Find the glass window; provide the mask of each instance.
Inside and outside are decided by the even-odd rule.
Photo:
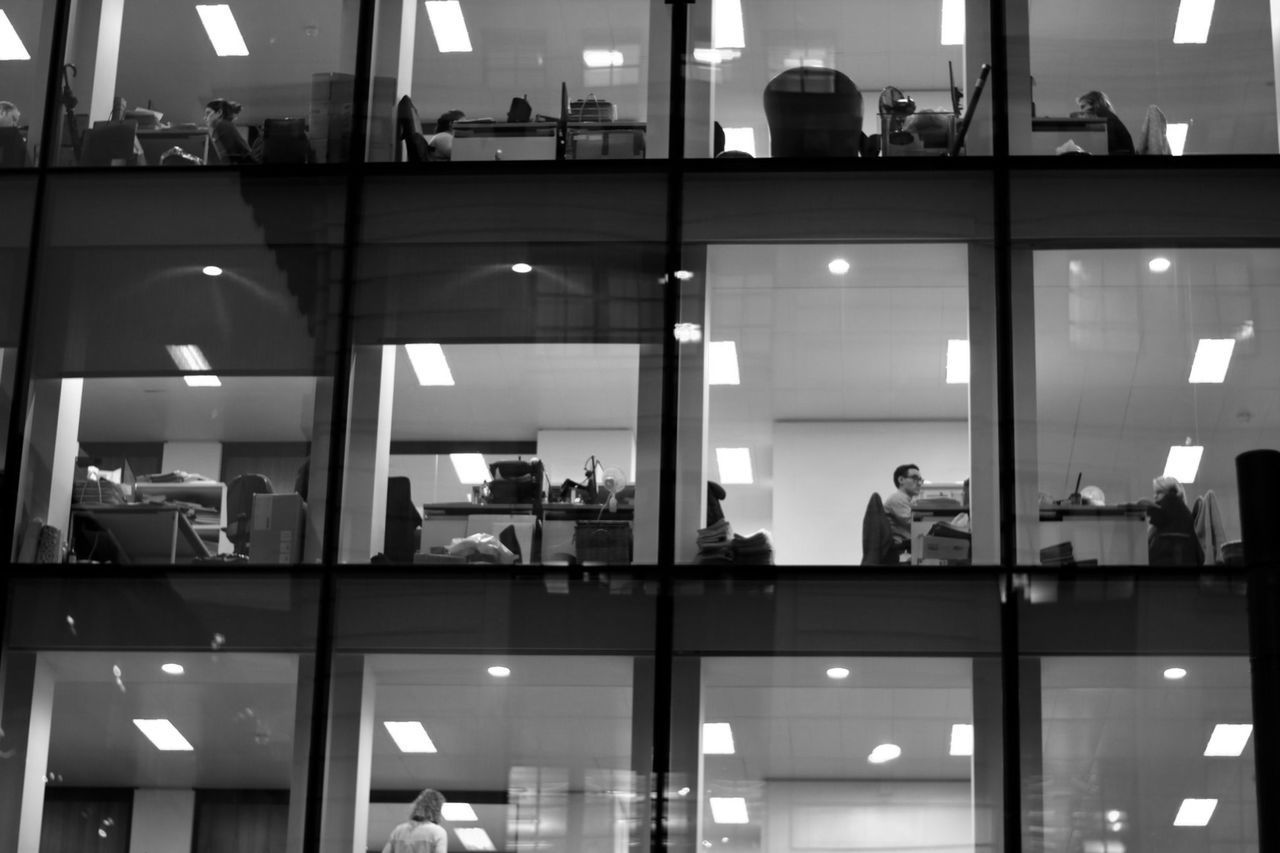
[[[531,563],[656,561],[664,250],[660,232],[665,186],[660,179],[631,177],[548,188],[544,180],[376,182],[370,186],[356,293],[341,560],[362,562],[378,555],[395,562],[452,563],[471,559]],[[628,198],[628,205],[610,205],[612,198]]]
[[[53,31],[54,5],[40,0],[9,0],[0,11],[0,169],[29,167],[37,164],[42,144],[41,138]]]
[[[534,0],[514,4],[500,0],[378,0],[378,31],[376,36],[369,159],[407,161],[581,160],[662,158],[667,156],[670,90],[670,5],[659,0],[568,1]],[[395,116],[395,135],[383,134],[379,115]]]
[[[0,210],[0,268],[0,488],[11,488],[16,479],[16,471],[11,481],[3,472],[7,461],[10,414],[16,391],[18,347],[21,342],[22,320],[28,271],[31,222],[34,211],[35,181],[28,177],[19,178],[10,176],[0,186],[6,202]]]
[[[74,0],[65,60],[78,70],[68,83],[78,104],[61,119],[60,148],[51,162],[61,165],[101,166],[341,162],[347,159],[352,117],[358,2],[319,0],[302,5],[274,0],[253,3],[180,5],[154,0]]]
[[[340,614],[335,643],[324,821],[325,849],[380,849],[392,837],[446,837],[449,850],[623,851],[648,848],[653,696],[653,599],[626,578],[555,582],[469,579],[420,582],[351,581],[339,585]],[[444,809],[437,810],[424,788],[440,793]]]
[[[332,241],[341,234],[345,188],[342,180],[298,183],[221,174],[170,171],[122,186],[120,175],[66,175],[50,183],[40,286],[31,338],[33,366],[18,522],[20,560],[71,558],[104,562],[180,563],[233,553],[271,564],[318,560],[323,533],[334,328],[330,325],[342,256]],[[41,553],[40,542],[63,553]]]
[[[806,157],[946,156],[951,149],[974,154],[991,154],[991,109],[977,92],[982,66],[990,62],[988,4],[982,0],[888,0],[852,3],[835,0],[717,0],[690,5],[686,156],[695,157]],[[966,133],[960,133],[966,115],[972,119]]]
[[[4,784],[0,786],[0,836],[6,849],[77,850],[181,849],[201,853],[230,849],[301,849],[310,743],[317,584],[279,578],[227,578],[58,579],[14,584],[4,654]]]
[[[765,583],[707,584],[683,581],[677,585],[668,822],[673,840],[689,849],[796,851],[815,849],[1001,849],[1001,731],[997,585],[952,574],[953,583],[911,587],[909,580],[849,582],[807,578]],[[929,631],[882,631],[880,627],[931,625]]]
[[[1277,154],[1276,58],[1280,43],[1275,42],[1276,8],[1266,0],[1243,0],[1227,4],[1207,2],[1172,4],[1059,3],[1052,0],[1033,0],[1010,6],[1010,149],[1013,154],[1048,155],[1083,152],[1091,155],[1154,154]]]
[[[1234,460],[1239,453],[1265,445],[1275,432],[1274,326],[1280,314],[1280,252],[1272,249],[1081,249],[1033,251],[1034,352],[1023,337],[1017,362],[1024,370],[1034,364],[1035,384],[1018,395],[1028,414],[1034,399],[1035,435],[1024,429],[1020,438],[1025,506],[1022,560],[1030,564],[1096,561],[1103,564],[1211,565],[1230,561],[1241,535]],[[1034,493],[1028,474],[1035,472]]]

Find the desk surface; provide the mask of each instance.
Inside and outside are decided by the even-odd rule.
[[[1139,504],[1119,504],[1109,506],[1079,505],[1041,506],[1039,515],[1042,521],[1053,521],[1071,518],[1124,518],[1145,519],[1145,508]]]
[[[1093,116],[1081,117],[1065,116],[1061,117],[1042,116],[1032,118],[1032,131],[1043,132],[1082,130],[1106,130],[1106,118]]]

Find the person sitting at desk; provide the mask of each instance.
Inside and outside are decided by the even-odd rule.
[[[1091,90],[1078,97],[1077,102],[1080,112],[1073,114],[1077,117],[1095,117],[1104,118],[1106,122],[1108,154],[1112,155],[1123,154],[1133,154],[1135,150],[1131,135],[1115,112],[1109,99],[1105,93],[1097,90]]]
[[[221,98],[217,98],[207,103],[204,113],[204,121],[209,129],[210,139],[222,163],[239,164],[251,164],[260,162],[260,156],[254,152],[246,142],[234,124],[234,120],[243,109],[239,103]]]
[[[1138,502],[1145,508],[1150,526],[1148,537],[1148,564],[1155,566],[1198,566],[1204,564],[1204,552],[1195,531],[1191,512],[1187,505],[1185,489],[1176,478],[1163,476],[1153,479],[1154,501],[1144,499]]]
[[[453,140],[453,125],[457,120],[465,117],[465,112],[455,109],[443,113],[437,120],[434,134],[427,138],[429,160],[450,160],[451,156]]]
[[[921,488],[923,480],[916,464],[903,464],[894,469],[893,480],[897,490],[883,501],[885,512],[889,519],[895,549],[903,553],[910,549],[912,513],[912,505]]]
[[[13,102],[5,100],[0,100],[0,127],[13,127],[15,128],[20,126],[21,114],[19,109]]]

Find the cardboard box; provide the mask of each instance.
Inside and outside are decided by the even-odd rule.
[[[255,494],[253,498],[251,522],[249,558],[252,563],[267,564],[297,564],[301,562],[305,533],[305,521],[306,505],[301,496],[295,493],[277,494]]]
[[[961,538],[925,535],[923,539],[923,548],[922,555],[924,559],[935,559],[967,562],[970,558],[970,540]]]

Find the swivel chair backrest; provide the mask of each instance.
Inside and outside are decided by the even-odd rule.
[[[396,113],[396,161],[400,162],[400,142],[405,142],[405,156],[408,163],[427,162],[428,143],[422,132],[422,124],[417,110],[409,96],[405,94],[398,103]]]
[[[245,555],[249,554],[253,501],[254,494],[270,494],[274,492],[273,486],[269,478],[261,474],[249,473],[239,475],[232,479],[227,488],[226,502],[227,534],[236,554]]]
[[[764,107],[771,134],[771,157],[852,157],[859,155],[862,126],[862,100],[858,89],[849,77],[837,70],[826,68],[799,67],[785,70],[768,83],[764,92]]]
[[[412,563],[414,553],[418,550],[420,529],[422,518],[413,501],[411,494],[411,483],[409,477],[397,476],[388,478],[388,486],[386,506],[384,553],[388,560],[397,563]]]

